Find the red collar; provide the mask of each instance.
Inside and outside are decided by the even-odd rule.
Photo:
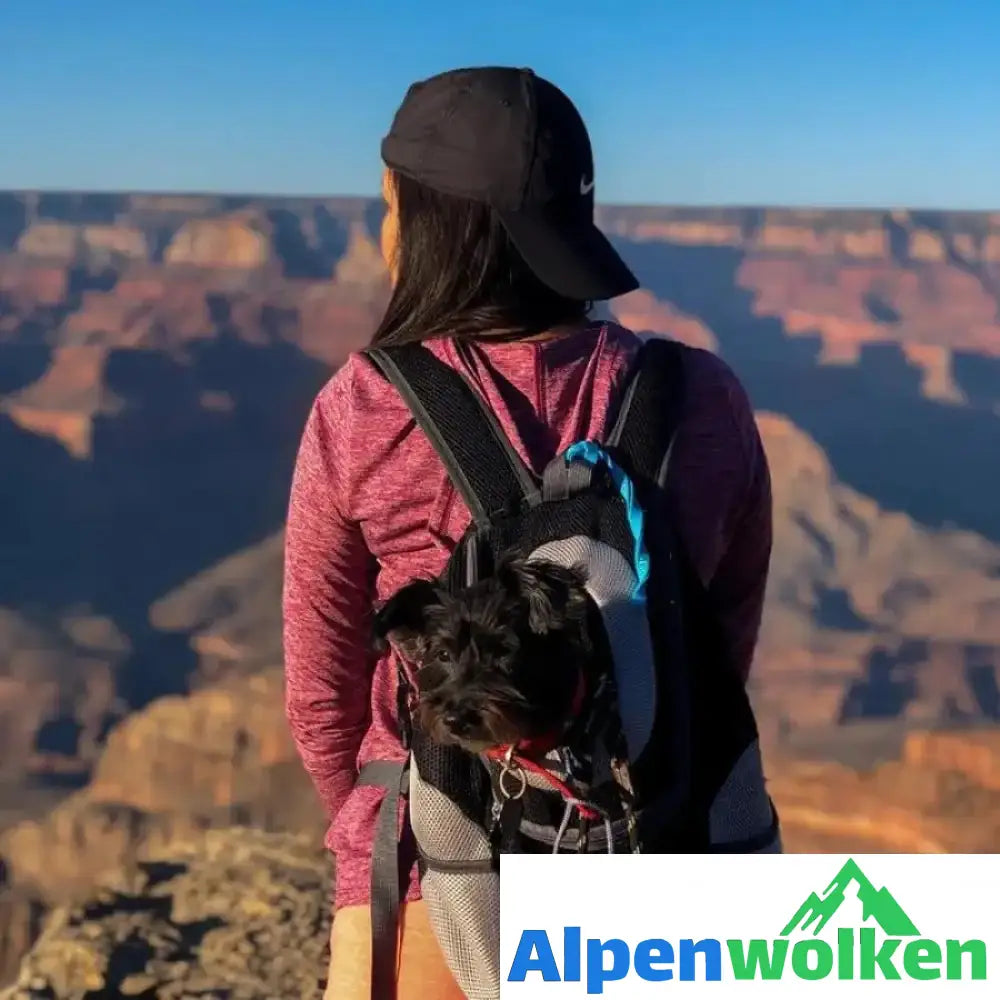
[[[533,739],[520,741],[513,747],[513,755],[529,759],[537,759],[559,746],[568,728],[581,712],[584,706],[587,693],[587,685],[584,671],[580,670],[569,712],[570,722],[563,729],[539,736]],[[489,752],[489,756],[503,760],[512,749],[509,745],[501,745]]]

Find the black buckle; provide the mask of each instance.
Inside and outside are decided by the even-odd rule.
[[[594,467],[579,458],[568,462],[564,455],[559,455],[546,466],[542,479],[542,498],[544,502],[564,500],[590,488],[594,480]]]

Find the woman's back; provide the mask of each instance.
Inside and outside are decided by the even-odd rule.
[[[292,493],[286,573],[286,655],[290,664],[288,697],[291,719],[306,748],[304,757],[336,822],[327,841],[338,857],[338,901],[342,906],[367,900],[371,842],[380,794],[376,788],[351,786],[350,775],[367,760],[403,757],[395,715],[394,674],[386,657],[375,663],[371,689],[359,679],[359,663],[367,663],[371,601],[385,599],[415,577],[436,577],[471,519],[434,451],[394,389],[363,356],[353,356],[319,396],[305,434]],[[729,367],[708,352],[689,348],[684,355],[686,403],[671,460],[670,493],[680,539],[712,596],[736,668],[747,673],[759,624],[770,549],[770,487],[766,463],[747,398]],[[601,439],[619,402],[641,339],[616,325],[595,324],[551,340],[478,343],[463,353],[447,338],[426,342],[441,359],[464,373],[486,400],[519,454],[536,473],[574,440]],[[337,685],[337,699],[330,699],[330,674],[359,682]],[[338,739],[323,743],[322,731],[338,733]]]
[[[591,305],[635,291],[640,282],[595,222],[595,164],[586,125],[567,94],[529,69],[491,66],[448,71],[411,85],[382,143],[384,215],[380,243],[393,288],[371,344],[380,349],[421,344],[468,377],[524,461],[537,473],[566,446],[586,438],[602,440],[639,350],[639,337],[617,326],[587,323]],[[380,804],[394,800],[358,774],[367,762],[404,762],[398,715],[413,714],[391,656],[372,654],[373,605],[442,570],[471,518],[432,447],[393,388],[364,356],[354,356],[320,393],[304,433],[294,477],[286,538],[285,659],[288,719],[300,754],[333,821],[327,842],[337,856],[336,902],[327,997],[368,996],[368,946],[373,922],[381,926],[379,967],[403,996],[458,997],[461,992],[428,933],[428,914],[415,866],[400,917],[369,913],[370,860]],[[683,352],[684,404],[671,453],[668,499],[673,526],[715,608],[694,616],[724,643],[716,655],[746,677],[758,629],[771,542],[769,478],[749,403],[731,370],[707,351]],[[395,951],[393,922],[403,928]]]

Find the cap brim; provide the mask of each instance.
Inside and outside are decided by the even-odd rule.
[[[549,220],[519,212],[499,211],[499,216],[511,239],[532,271],[542,282],[560,295],[576,300],[608,300],[639,288],[639,282],[620,256],[597,226],[591,222],[570,225],[556,224]]]

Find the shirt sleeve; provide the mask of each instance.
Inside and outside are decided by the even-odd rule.
[[[740,436],[746,443],[744,450],[747,473],[747,487],[737,501],[727,536],[728,542],[709,587],[710,596],[717,609],[732,661],[745,681],[749,677],[762,621],[773,536],[771,483],[769,469],[761,438],[745,395],[741,392],[742,402],[733,417],[742,426]]]
[[[708,594],[718,620],[729,657],[744,679],[748,678],[760,628],[772,543],[772,506],[769,468],[750,402],[736,375],[722,360],[706,351],[696,350],[689,353],[686,363],[690,400],[675,441],[668,491],[672,496],[678,528],[688,554]]]
[[[342,806],[356,779],[358,751],[369,721],[371,679],[374,659],[369,638],[376,564],[357,523],[346,517],[344,500],[351,453],[348,372],[343,368],[316,400],[303,433],[293,476],[286,532],[283,613],[286,712],[295,745],[331,819]]]

